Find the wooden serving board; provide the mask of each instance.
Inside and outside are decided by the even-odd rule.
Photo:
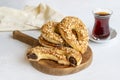
[[[54,61],[48,60],[41,60],[38,62],[30,61],[30,62],[34,68],[35,68],[41,72],[48,74],[55,75],[66,75],[75,73],[80,71],[86,68],[91,64],[92,60],[92,51],[90,47],[88,45],[87,51],[83,54],[82,55],[82,63],[78,66],[75,67],[62,65],[59,64]],[[14,31],[13,34],[13,38],[25,43],[33,47],[36,46],[40,46],[40,45],[38,40],[34,38],[19,31]]]
[[[86,68],[91,64],[92,60],[92,51],[90,47],[89,46],[87,50],[82,56],[83,58],[82,63],[78,66],[74,67],[61,65],[53,61],[47,60],[41,60],[38,62],[34,62],[32,61],[30,62],[34,68],[35,68],[41,72],[52,75],[60,75],[58,76],[65,75],[72,74],[80,71]]]

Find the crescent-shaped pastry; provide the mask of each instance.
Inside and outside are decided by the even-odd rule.
[[[60,47],[64,45],[62,44],[55,44],[48,41],[43,38],[42,35],[39,37],[39,42],[42,46],[47,47]]]
[[[47,47],[61,47],[65,46],[66,47],[70,47],[64,40],[64,44],[55,44],[48,41],[43,38],[41,34],[40,36],[39,38],[39,42],[42,46]]]
[[[56,48],[55,47],[51,48],[37,46],[37,47],[32,48],[28,50],[27,55],[26,55],[28,60],[33,61],[38,61],[42,59],[47,59],[55,61],[59,64],[68,65],[75,66],[80,65],[80,64],[82,60],[82,55],[77,51],[71,48],[66,47]]]

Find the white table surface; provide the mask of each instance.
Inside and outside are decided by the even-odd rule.
[[[62,76],[58,76],[48,75],[40,72],[33,68],[30,64],[25,58],[25,53],[26,51],[30,46],[16,40],[12,39],[12,32],[0,32],[0,76],[0,80],[120,80],[120,35],[120,0],[0,0],[0,6],[6,6],[21,9],[26,5],[28,4],[31,5],[36,5],[40,3],[41,2],[46,3],[52,7],[53,8],[65,15],[76,16],[80,18],[85,23],[88,28],[90,27],[92,28],[94,21],[93,15],[91,11],[96,8],[107,8],[113,10],[113,15],[111,16],[110,25],[113,28],[117,31],[117,36],[114,40],[104,44],[99,44],[91,42],[89,42],[90,47],[92,48],[93,54],[93,60],[91,65],[87,68],[77,73],[69,75]],[[40,34],[40,32],[38,31],[23,31],[26,33],[32,36],[37,38]]]

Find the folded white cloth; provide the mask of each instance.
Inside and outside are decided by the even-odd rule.
[[[51,7],[46,4],[40,4],[36,7],[32,6],[24,6],[26,7],[22,10],[15,9],[6,7],[0,7],[0,31],[6,31],[21,30],[25,30],[38,29],[45,23],[49,21],[54,21],[58,22],[62,20],[60,19],[63,19],[64,16],[55,10],[51,8]]]

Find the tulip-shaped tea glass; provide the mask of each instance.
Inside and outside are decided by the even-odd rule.
[[[109,37],[110,33],[109,24],[109,20],[112,13],[112,11],[108,9],[96,9],[94,10],[93,11],[93,12],[95,20],[94,26],[92,32],[92,37],[97,40],[98,38],[98,40],[101,39],[107,39]]]

